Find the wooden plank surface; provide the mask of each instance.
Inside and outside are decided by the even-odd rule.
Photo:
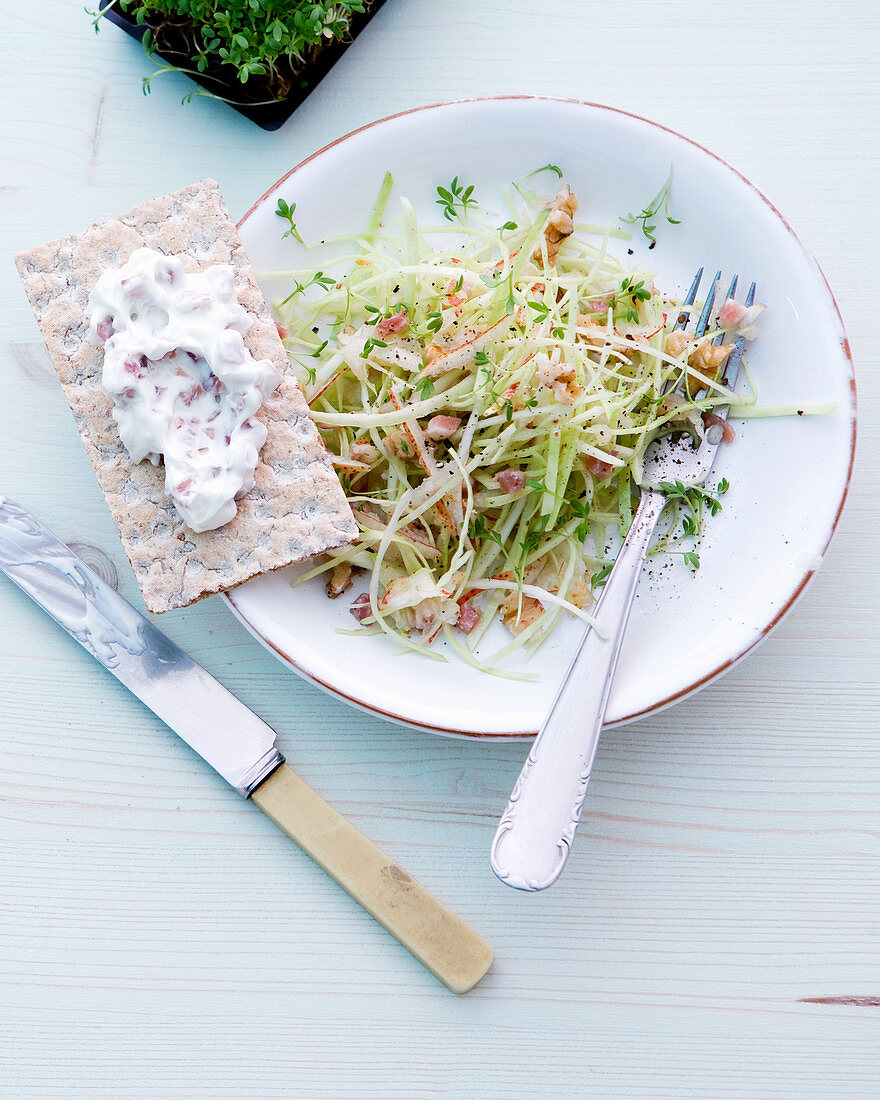
[[[580,840],[562,883],[545,895],[527,897],[502,887],[488,871],[487,844],[522,757],[522,746],[457,743],[394,727],[352,711],[297,680],[248,637],[216,599],[164,617],[162,627],[276,729],[292,765],[323,795],[492,942],[497,960],[488,978],[464,1000],[447,993],[259,813],[239,799],[10,584],[0,582],[0,1095],[14,1097],[374,1097],[378,1100],[479,1097],[877,1097],[880,1089],[880,810],[877,446],[876,259],[878,248],[878,10],[872,2],[745,1],[739,5],[637,0],[625,5],[478,0],[390,0],[327,79],[280,132],[268,135],[216,102],[178,103],[189,84],[173,75],[143,98],[138,78],[150,68],[134,43],[110,26],[96,38],[79,2],[0,0],[2,287],[0,484],[67,539],[98,546],[116,565],[125,595],[137,602],[135,587],[10,262],[14,252],[210,174],[219,180],[235,215],[303,156],[360,124],[405,107],[472,94],[527,92],[577,96],[639,112],[708,145],[754,181],[787,216],[821,264],[840,303],[856,359],[862,428],[855,483],[830,555],[801,602],[763,647],[711,689],[667,712],[613,732],[603,740]]]

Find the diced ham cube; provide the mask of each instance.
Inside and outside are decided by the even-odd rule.
[[[199,384],[194,384],[191,388],[181,393],[180,399],[186,407],[190,407],[194,401],[204,394],[203,388]]]
[[[480,614],[469,600],[460,604],[456,625],[463,633],[469,634],[480,619]]]
[[[728,298],[722,305],[718,311],[717,316],[718,323],[725,328],[731,328],[737,326],[743,319],[746,316],[747,308],[732,298]]]
[[[139,297],[143,297],[146,289],[146,282],[143,275],[135,275],[120,280],[120,286],[123,291],[123,297],[132,301],[137,301]]]
[[[585,456],[585,464],[588,471],[594,477],[600,480],[606,480],[611,477],[614,472],[615,468],[612,464],[589,455]]]
[[[350,607],[350,611],[357,621],[361,622],[371,615],[370,597],[368,593],[363,593],[354,600]]]
[[[212,302],[211,298],[208,294],[191,291],[186,291],[181,293],[178,299],[178,308],[180,312],[187,313],[210,309]]]
[[[506,493],[512,493],[520,491],[526,487],[526,480],[524,474],[520,471],[513,468],[509,468],[495,475],[495,479],[498,483],[502,491]]]
[[[424,434],[426,439],[431,440],[436,440],[449,439],[462,423],[460,418],[440,414],[432,417],[425,429]]]
[[[136,359],[134,358],[126,360],[124,364],[124,371],[138,379],[141,379],[151,372],[153,368],[152,363],[144,355]]]
[[[409,318],[406,310],[402,310],[397,313],[387,318],[380,320],[376,326],[376,331],[383,335],[403,332],[408,328]]]
[[[704,411],[702,415],[703,422],[707,428],[717,425],[722,428],[722,437],[721,441],[725,443],[730,443],[734,441],[736,437],[736,433],[728,421],[721,417],[710,411]]]

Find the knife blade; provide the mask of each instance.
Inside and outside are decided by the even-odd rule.
[[[101,664],[144,703],[241,794],[247,795],[285,759],[275,747],[276,733],[126,601],[33,516],[10,499],[0,496],[0,568]]]
[[[31,514],[7,497],[0,495],[0,569],[242,795],[252,800],[440,980],[457,994],[468,991],[484,976],[493,958],[487,942],[381,851],[284,764],[284,758],[275,745],[276,733],[113,589]]]

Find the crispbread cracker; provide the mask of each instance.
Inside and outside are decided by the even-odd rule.
[[[270,571],[351,542],[358,534],[352,514],[301,391],[290,369],[287,356],[215,180],[206,180],[140,206],[112,220],[17,255],[16,264],[88,454],[94,466],[147,607],[155,613],[181,607]],[[257,414],[269,431],[255,473],[255,487],[240,500],[236,517],[219,529],[197,534],[185,526],[164,490],[164,466],[131,462],[112,417],[113,402],[101,389],[103,350],[88,341],[89,294],[103,271],[121,266],[136,249],[143,246],[183,257],[185,269],[194,271],[218,263],[233,265],[238,299],[255,321],[244,340],[255,359],[270,359],[283,380]]]

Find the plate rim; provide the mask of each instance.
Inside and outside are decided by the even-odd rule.
[[[838,526],[847,498],[853,473],[857,435],[858,405],[853,356],[840,309],[821,266],[781,212],[753,182],[711,149],[668,126],[625,109],[578,98],[528,94],[523,93],[465,97],[413,107],[384,116],[351,130],[316,150],[282,175],[254,202],[236,223],[238,229],[299,170],[334,147],[366,131],[411,114],[473,103],[512,101],[543,102],[576,105],[626,117],[667,133],[707,154],[740,180],[769,208],[803,253],[821,279],[836,318],[841,349],[847,366],[850,398],[850,447],[847,471],[836,511],[820,554],[823,561]],[[336,698],[359,710],[404,726],[449,737],[480,741],[516,741],[536,737],[538,730],[478,732],[417,721],[356,699],[307,671],[288,653],[262,634],[236,605],[234,589],[221,594],[237,620],[267,649],[299,676]],[[761,644],[789,613],[817,572],[817,568],[808,568],[774,617],[740,653],[723,662],[692,684],[657,702],[607,724],[607,728],[618,727],[662,711],[704,688],[729,671]]]

